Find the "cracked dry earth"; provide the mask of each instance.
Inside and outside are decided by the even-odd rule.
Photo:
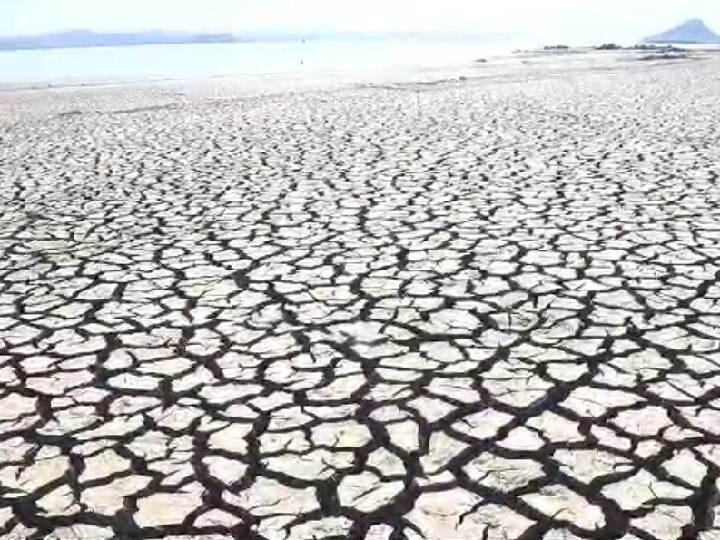
[[[720,473],[720,231],[718,65],[713,61],[512,80],[357,88],[287,95],[215,99],[127,90],[8,93],[2,96],[0,235],[0,538],[106,539],[491,539],[720,539],[718,480]]]

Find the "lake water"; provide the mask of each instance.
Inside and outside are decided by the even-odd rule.
[[[0,52],[0,83],[16,83],[23,84],[131,81],[155,79],[182,79],[215,76],[284,74],[323,72],[373,72],[388,71],[400,67],[430,67],[468,63],[478,58],[502,55],[528,45],[517,43],[493,43],[470,41],[370,40],[356,41],[340,40],[332,41],[312,40],[305,42],[286,42],[183,45],[154,45]]]

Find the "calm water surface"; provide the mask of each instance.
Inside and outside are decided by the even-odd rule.
[[[0,52],[0,83],[65,83],[188,78],[214,76],[333,72],[388,71],[396,67],[430,67],[471,62],[478,58],[506,54],[524,45],[516,43],[493,44],[485,42],[459,41],[452,42],[407,40],[345,41],[331,41],[181,45],[154,45]]]

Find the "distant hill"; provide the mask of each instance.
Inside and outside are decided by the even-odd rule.
[[[647,43],[652,43],[665,44],[669,43],[686,44],[720,44],[720,37],[707,27],[703,21],[699,19],[692,19],[684,23],[663,33],[649,37],[644,40]]]
[[[255,42],[275,43],[282,42],[302,42],[318,40],[349,41],[368,41],[392,39],[414,39],[446,41],[492,41],[484,35],[472,33],[446,32],[307,32],[259,31],[239,34],[225,33],[198,33],[151,30],[129,33],[100,33],[87,30],[72,30],[38,35],[0,36],[0,51],[36,49],[82,48],[93,47],[168,44],[240,43]]]
[[[148,31],[136,33],[99,33],[83,30],[74,30],[65,32],[26,36],[0,37],[0,50],[47,49],[64,48],[138,45],[159,44],[187,44],[210,43],[232,43],[246,40],[229,33],[188,33],[157,31]]]

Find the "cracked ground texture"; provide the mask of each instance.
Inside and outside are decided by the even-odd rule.
[[[128,89],[6,92],[0,105],[0,538],[312,540],[720,539],[718,480],[720,476],[720,134],[720,61],[710,61],[564,73],[424,85],[392,85],[277,95],[214,98]]]

